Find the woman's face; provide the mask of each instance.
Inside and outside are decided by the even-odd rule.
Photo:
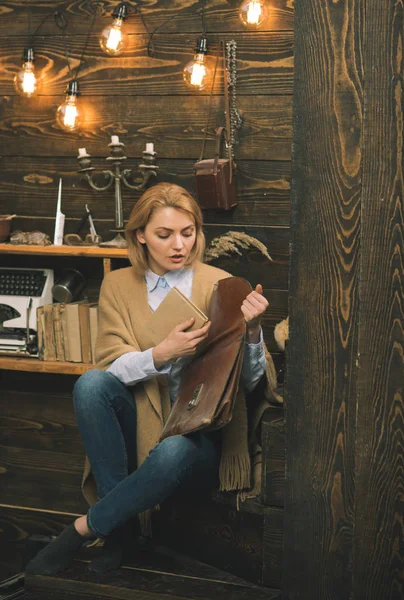
[[[163,275],[168,271],[173,271],[181,269],[186,263],[196,240],[196,231],[195,222],[192,216],[187,212],[177,209],[169,207],[165,207],[156,210],[149,221],[144,230],[136,230],[136,234],[137,238],[142,244],[146,244],[148,251],[148,258],[149,268],[158,275]]]

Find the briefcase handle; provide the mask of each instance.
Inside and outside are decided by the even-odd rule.
[[[222,141],[228,142],[227,136],[227,132],[225,127],[221,126],[216,129],[216,146],[214,158],[213,169],[213,173],[215,174],[217,173],[218,163],[220,156]],[[230,183],[232,180],[232,159],[230,155],[229,159],[230,167]]]

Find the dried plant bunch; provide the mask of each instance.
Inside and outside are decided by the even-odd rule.
[[[223,256],[229,256],[232,254],[242,255],[242,250],[248,250],[252,248],[258,249],[268,260],[273,261],[265,245],[254,237],[243,232],[229,231],[224,234],[213,239],[205,250],[204,260],[208,263]]]
[[[289,338],[289,316],[287,318],[278,323],[275,327],[274,332],[274,336],[277,344],[280,350],[284,351],[286,342]]]

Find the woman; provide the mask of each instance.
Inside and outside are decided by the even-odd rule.
[[[98,368],[82,375],[75,385],[74,400],[77,422],[88,458],[83,482],[83,491],[91,506],[87,514],[77,519],[53,542],[27,564],[27,573],[54,574],[67,567],[79,547],[88,539],[105,538],[103,552],[89,567],[97,572],[119,568],[127,539],[131,537],[130,520],[137,516],[146,524],[153,508],[162,502],[181,486],[199,486],[207,490],[218,485],[220,489],[248,489],[252,486],[247,431],[247,413],[244,397],[239,400],[239,417],[219,432],[170,437],[159,443],[159,438],[180,384],[181,369],[195,354],[200,343],[206,339],[210,324],[191,332],[192,319],[179,324],[160,344],[153,346],[148,339],[148,319],[172,287],[176,286],[206,314],[215,283],[230,274],[201,262],[204,250],[201,209],[187,191],[174,184],[161,183],[147,190],[134,207],[126,229],[129,259],[133,266],[108,273],[102,284],[99,303],[100,318],[96,352]],[[246,323],[246,348],[242,374],[245,390],[250,393],[266,372],[267,400],[254,402],[253,431],[269,401],[281,402],[275,391],[276,379],[272,361],[263,344],[260,322],[268,304],[259,285],[246,298],[241,307]]]

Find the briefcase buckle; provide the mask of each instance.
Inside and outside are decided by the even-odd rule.
[[[188,409],[194,409],[198,402],[199,396],[203,387],[203,384],[200,384],[194,389],[191,400],[188,403]]]

